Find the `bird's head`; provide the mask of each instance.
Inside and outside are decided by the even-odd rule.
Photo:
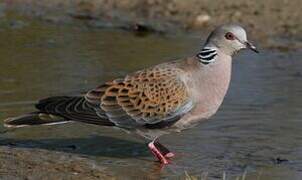
[[[214,46],[218,48],[224,53],[228,55],[232,55],[242,49],[249,49],[257,53],[258,53],[258,51],[255,46],[248,41],[246,32],[241,26],[233,24],[229,24],[227,25],[223,25],[216,28],[209,36],[206,42],[206,46]]]

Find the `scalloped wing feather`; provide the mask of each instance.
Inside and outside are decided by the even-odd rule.
[[[112,122],[116,124],[117,126],[126,127],[140,126],[150,124],[155,124],[164,121],[173,121],[177,120],[184,114],[191,110],[194,105],[188,94],[186,86],[184,82],[178,77],[182,72],[182,70],[176,68],[162,67],[154,67],[149,69],[143,70],[127,76],[123,79],[118,79],[104,84],[88,92],[85,97],[87,101],[94,105],[98,115],[103,118],[107,117]]]

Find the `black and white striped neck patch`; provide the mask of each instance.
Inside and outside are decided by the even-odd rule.
[[[206,47],[204,48],[196,55],[200,62],[206,65],[207,64],[211,63],[215,61],[215,57],[217,56],[217,52],[216,49],[212,48],[211,48]]]

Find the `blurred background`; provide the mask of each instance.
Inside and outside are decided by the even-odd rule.
[[[186,179],[185,172],[200,179],[222,179],[224,173],[229,180],[239,178],[268,180],[285,179],[300,180],[302,175],[302,55],[302,21],[301,0],[237,1],[183,0],[32,0],[0,0],[0,179]],[[172,164],[162,169],[156,163],[143,142],[135,136],[113,129],[77,123],[54,126],[32,127],[12,130],[4,128],[2,124],[5,118],[34,110],[34,103],[39,99],[54,95],[80,94],[108,80],[123,76],[130,72],[163,62],[193,55],[199,50],[210,31],[217,26],[231,22],[240,24],[247,30],[249,38],[260,50],[262,54],[254,54],[247,51],[236,55],[233,65],[233,72],[231,86],[224,102],[218,113],[210,120],[180,134],[173,134],[163,137],[161,141],[178,155]]]

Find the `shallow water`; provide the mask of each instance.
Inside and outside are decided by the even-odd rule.
[[[248,52],[243,52],[236,56],[234,61],[232,83],[224,102],[218,113],[210,120],[180,134],[173,134],[162,137],[161,141],[178,154],[173,163],[163,168],[159,167],[142,141],[136,137],[113,129],[77,123],[54,126],[33,127],[19,129],[0,134],[1,142],[14,142],[16,146],[74,153],[96,161],[97,165],[106,167],[115,176],[122,179],[126,173],[129,178],[174,178],[182,176],[186,170],[189,174],[198,175],[208,173],[209,179],[221,179],[222,173],[226,172],[228,176],[236,176],[247,172],[250,179],[299,179],[302,174],[302,111],[302,70],[301,51],[281,53],[272,50],[262,49],[259,55]],[[143,37],[138,37],[131,33],[123,31],[109,29],[105,30],[97,29],[92,29],[70,25],[58,26],[26,19],[14,20],[1,21],[0,28],[0,100],[0,119],[26,112],[33,110],[33,105],[37,99],[53,95],[79,94],[94,87],[107,80],[122,76],[129,72],[163,62],[170,59],[180,58],[190,55],[198,50],[201,39],[194,35],[174,35],[168,36],[150,35]],[[5,128],[1,126],[0,131],[4,132]]]

